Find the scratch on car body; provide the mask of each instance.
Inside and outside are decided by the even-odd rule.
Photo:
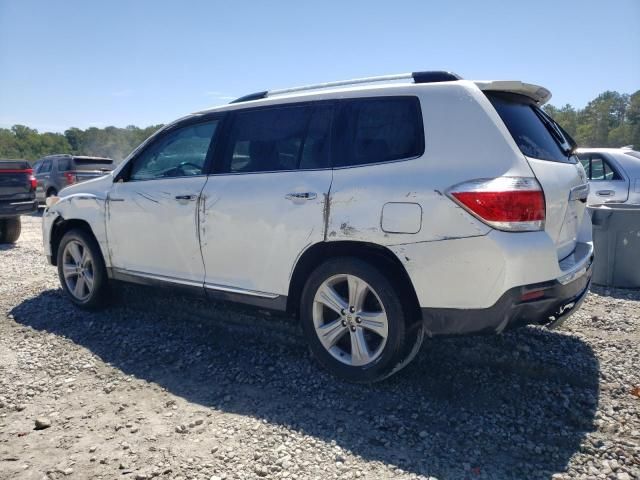
[[[358,233],[360,231],[346,222],[343,222],[340,227],[341,232],[346,236],[352,236]]]
[[[331,197],[329,193],[323,193],[324,200],[323,209],[323,222],[324,240],[326,241],[327,237],[327,233],[329,222],[331,203]],[[331,233],[335,236],[335,231]]]
[[[136,192],[137,194],[150,201],[159,204],[157,203],[161,203],[159,201],[155,199],[148,195],[141,192]]]

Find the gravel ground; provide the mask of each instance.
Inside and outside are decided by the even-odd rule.
[[[594,289],[579,312],[558,331],[527,328],[500,336],[428,340],[414,363],[390,380],[370,387],[341,383],[319,370],[309,355],[296,322],[289,319],[141,287],[118,286],[112,308],[96,314],[77,310],[62,296],[55,269],[47,265],[42,253],[39,217],[23,218],[23,235],[15,247],[0,246],[0,479],[88,478],[237,479],[266,478],[463,479],[606,478],[622,480],[640,477],[640,291]]]

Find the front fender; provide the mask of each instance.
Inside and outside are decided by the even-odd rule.
[[[87,225],[96,239],[103,255],[106,266],[110,268],[110,258],[107,241],[106,226],[106,196],[88,193],[78,193],[63,197],[54,205],[45,209],[43,216],[43,240],[45,253],[50,263],[55,264],[56,247],[55,243],[64,231],[60,231],[68,222],[72,222],[76,225],[82,223]]]

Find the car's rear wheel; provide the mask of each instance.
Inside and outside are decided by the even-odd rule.
[[[416,354],[422,340],[422,328],[414,322],[403,306],[401,292],[373,265],[356,258],[336,258],[323,263],[309,277],[301,298],[301,322],[312,351],[319,362],[333,374],[347,381],[367,383],[382,380],[406,365]]]
[[[87,231],[75,229],[66,233],[61,240],[58,250],[57,264],[60,281],[63,288],[73,303],[83,308],[94,309],[103,306],[108,297],[108,279],[103,257],[97,242]]]
[[[21,222],[20,217],[11,217],[13,218],[0,219],[0,243],[15,243],[19,239],[21,232]]]

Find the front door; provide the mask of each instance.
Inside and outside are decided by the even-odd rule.
[[[590,190],[588,202],[590,205],[608,203],[619,203],[624,202],[628,199],[629,185],[629,180],[619,171],[614,166],[603,154],[580,154],[579,157],[590,180]]]
[[[206,182],[205,162],[209,155],[218,120],[177,126],[162,134],[133,158],[117,177],[109,194],[107,222],[108,240],[112,267],[124,273],[151,276],[170,281],[182,281],[192,284],[202,284],[204,277],[204,268],[200,249],[198,227],[198,209],[202,190]]]
[[[321,103],[315,105],[283,106],[246,110],[231,115],[225,151],[221,157],[221,172],[210,176],[203,192],[201,219],[202,251],[206,270],[205,287],[210,291],[231,292],[268,298],[277,295],[287,295],[289,280],[297,259],[306,248],[324,240],[326,203],[333,173],[329,167],[330,133],[333,106]]]

